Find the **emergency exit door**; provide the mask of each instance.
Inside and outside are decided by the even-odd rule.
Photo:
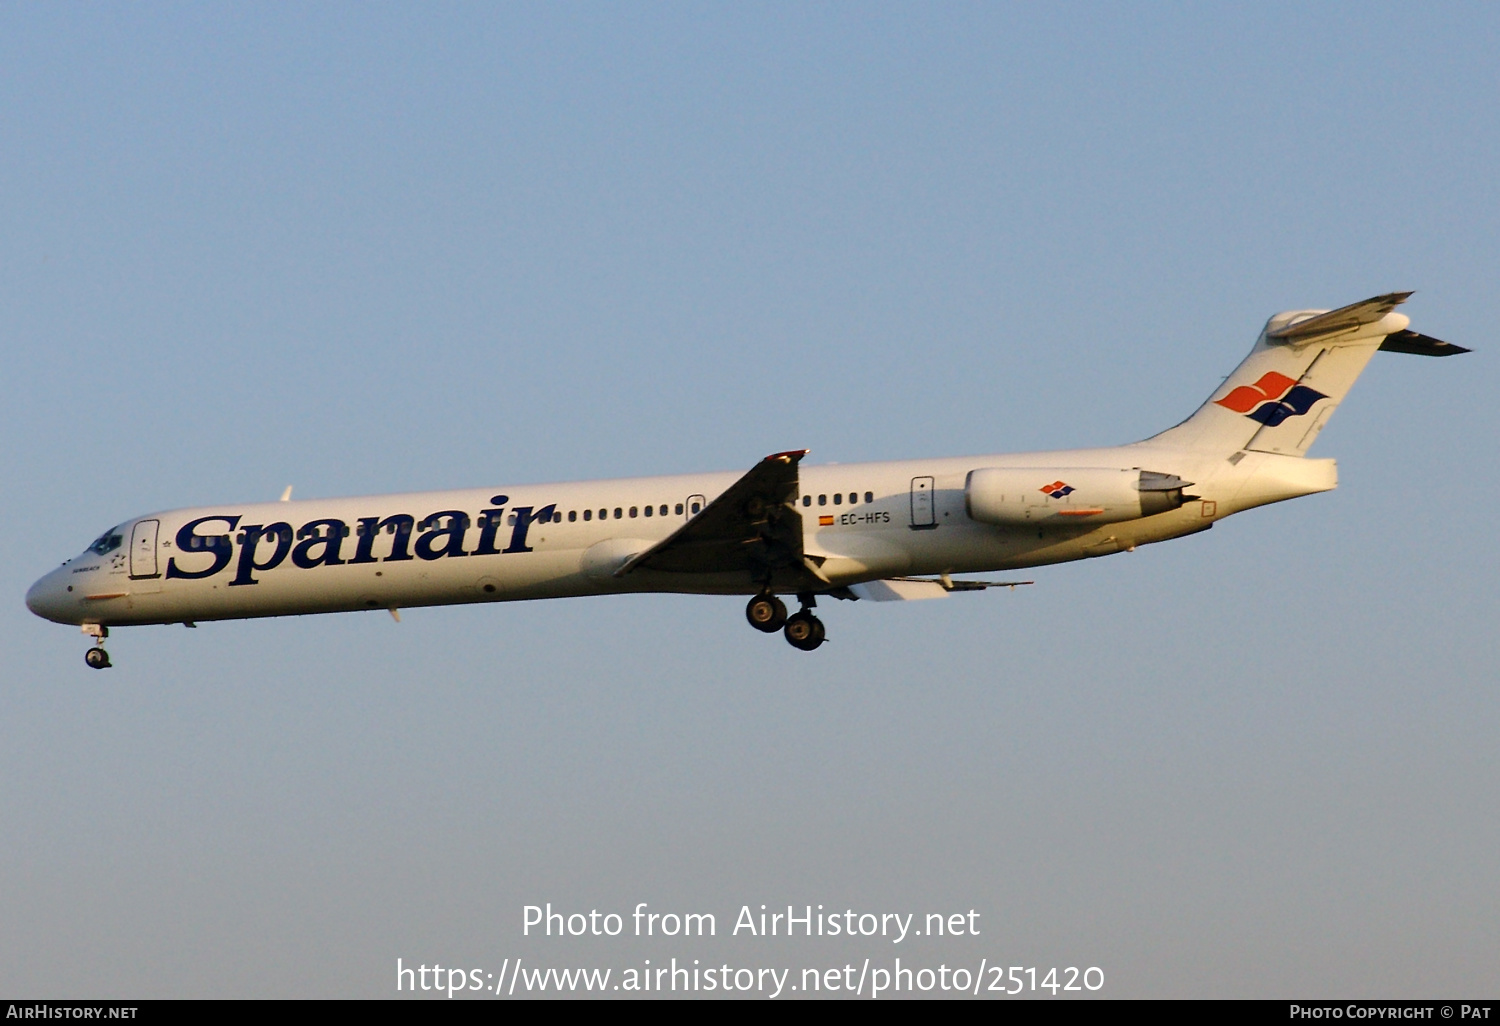
[[[934,478],[929,476],[916,477],[911,480],[910,499],[911,522],[910,527],[914,530],[932,529],[936,527],[934,500]]]

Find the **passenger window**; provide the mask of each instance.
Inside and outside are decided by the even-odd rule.
[[[809,493],[802,496],[802,504],[807,507],[811,506],[812,502],[812,497]]]
[[[616,507],[614,510],[614,519],[621,519],[623,515],[622,508]]]
[[[843,502],[843,493],[835,493],[833,499],[835,505],[841,505]]]
[[[701,509],[700,503],[694,502],[691,507],[691,512],[694,516],[699,513]]]
[[[660,516],[664,516],[668,515],[668,507],[666,504],[662,504],[659,509]]]
[[[636,518],[638,515],[638,507],[630,507],[629,512],[629,516],[632,518]]]
[[[568,516],[569,522],[576,522],[577,518],[577,511],[569,511]]]
[[[592,509],[587,509],[583,511],[583,519],[586,521],[592,521]]]
[[[827,494],[820,494],[818,497],[818,505],[823,506],[827,505]]]
[[[873,492],[867,491],[865,494],[865,503],[872,503],[874,499]]]
[[[682,503],[677,503],[675,507],[675,513],[678,515],[683,515],[684,507]]]
[[[644,512],[647,517],[650,517],[654,515],[654,506],[645,506]]]

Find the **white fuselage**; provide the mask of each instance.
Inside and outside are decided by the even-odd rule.
[[[33,611],[56,622],[113,626],[637,592],[755,594],[760,587],[744,573],[672,573],[648,570],[615,576],[626,561],[670,535],[741,476],[725,472],[333,499],[223,505],[159,512],[125,522],[86,552],[37,581],[26,598]],[[801,467],[795,509],[802,515],[804,548],[833,589],[891,577],[1009,570],[1106,554],[1199,531],[1239,510],[1335,487],[1334,462],[1250,451],[1224,456],[1146,442],[1112,448]],[[1058,518],[1014,526],[978,522],[970,516],[965,491],[970,472],[986,468],[1035,468],[1045,478],[1087,468],[1136,469],[1175,475],[1190,483],[1191,500],[1171,511],[1108,524]]]

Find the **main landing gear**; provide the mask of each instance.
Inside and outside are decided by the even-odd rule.
[[[86,664],[91,668],[96,669],[110,668],[112,664],[108,653],[103,646],[103,642],[108,636],[108,628],[98,624],[82,624],[82,633],[94,638],[96,642],[95,646],[87,650],[85,657]]]
[[[787,607],[779,598],[770,594],[762,594],[751,599],[746,608],[746,617],[752,627],[766,633],[773,633],[782,629],[788,619]]]
[[[819,647],[827,637],[823,623],[811,611],[816,599],[810,594],[798,595],[802,608],[796,613],[788,616],[785,604],[776,595],[762,594],[751,599],[746,608],[746,616],[751,626],[765,633],[772,633],[781,630],[789,644],[802,651],[811,651]]]
[[[783,632],[789,644],[802,651],[811,651],[817,648],[824,642],[826,635],[824,623],[806,608],[789,617],[785,624]]]

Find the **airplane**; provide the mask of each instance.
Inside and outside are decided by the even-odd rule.
[[[803,465],[807,450],[775,452],[742,474],[727,472],[318,500],[238,503],[156,512],[122,522],[30,587],[25,599],[32,612],[50,621],[76,625],[92,640],[85,663],[99,670],[112,665],[103,642],[113,627],[380,609],[398,619],[404,607],[650,592],[748,596],[749,625],[811,652],[825,641],[825,624],[812,612],[818,599],[916,600],[1032,582],[958,580],[953,575],[1010,571],[1114,553],[1207,530],[1231,513],[1336,488],[1336,461],[1305,455],[1375,351],[1446,357],[1470,350],[1409,330],[1409,318],[1394,309],[1412,294],[1400,291],[1336,309],[1288,311],[1271,316],[1247,357],[1194,414],[1175,426],[1134,444],[1103,448],[817,466]],[[795,596],[800,610],[790,614],[781,596]]]

